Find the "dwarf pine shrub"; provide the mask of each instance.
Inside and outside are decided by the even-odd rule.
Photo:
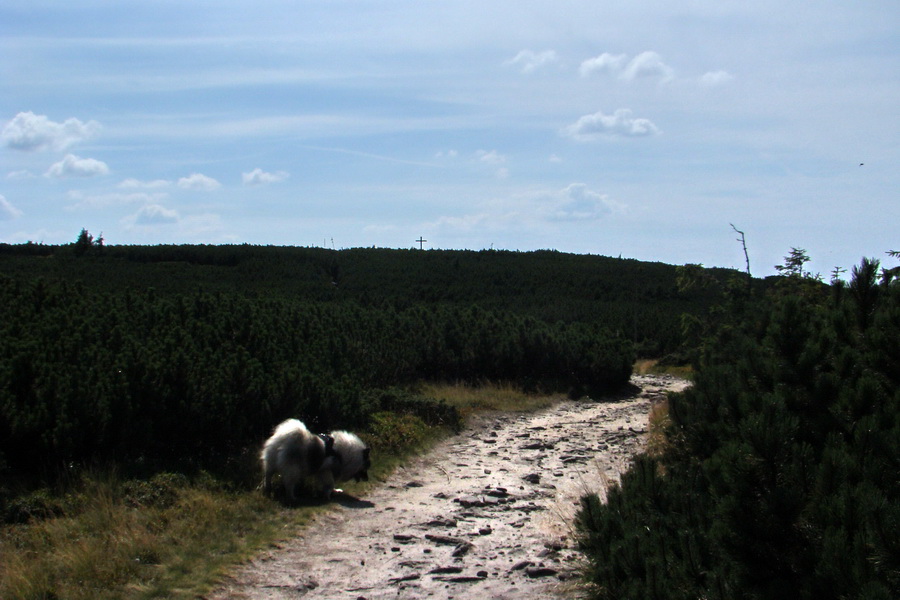
[[[778,295],[732,316],[706,347],[691,388],[670,398],[669,443],[664,452],[639,458],[603,504],[595,495],[584,498],[578,520],[582,548],[589,560],[588,574],[597,598],[820,599],[886,599],[900,596],[900,484],[900,285],[875,277],[878,263],[865,259],[847,289],[818,292],[804,280],[802,293],[792,293],[790,280]]]

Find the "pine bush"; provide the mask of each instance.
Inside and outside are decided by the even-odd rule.
[[[603,505],[596,496],[585,497],[578,521],[582,547],[589,559],[587,574],[599,598],[832,599],[897,598],[900,591],[900,405],[900,285],[877,280],[877,261],[863,260],[846,292],[820,293],[805,280],[787,283],[805,286],[798,293],[790,287],[731,316],[705,348],[693,387],[670,398],[670,445],[662,456],[640,457]]]

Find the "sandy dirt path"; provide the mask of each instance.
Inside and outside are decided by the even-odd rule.
[[[428,454],[411,461],[363,499],[341,498],[339,506],[315,519],[299,536],[261,555],[232,573],[209,599],[347,599],[351,600],[418,599],[504,599],[570,597],[579,559],[570,525],[582,494],[603,491],[608,483],[617,479],[643,444],[651,402],[663,398],[666,391],[683,389],[686,382],[667,376],[634,376],[634,394],[601,401],[566,401],[538,413],[493,415],[480,418],[460,434],[444,441]]]

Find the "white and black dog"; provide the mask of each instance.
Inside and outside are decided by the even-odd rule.
[[[271,492],[273,475],[277,472],[281,474],[288,500],[292,502],[296,500],[296,487],[302,479],[313,476],[318,479],[323,496],[328,499],[334,491],[341,491],[334,488],[335,483],[352,479],[368,481],[368,470],[371,465],[369,448],[354,434],[344,431],[335,431],[329,434],[316,435],[309,432],[304,423],[296,419],[288,419],[277,426],[269,439],[265,442],[260,456],[265,476],[264,489],[267,494]]]

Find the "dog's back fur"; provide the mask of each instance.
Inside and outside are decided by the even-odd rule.
[[[267,493],[271,492],[272,478],[276,472],[280,473],[289,501],[295,501],[296,487],[304,477],[318,473],[322,468],[329,450],[322,438],[309,432],[304,423],[296,419],[288,419],[277,426],[272,435],[265,443],[261,455],[264,473],[264,489]]]

